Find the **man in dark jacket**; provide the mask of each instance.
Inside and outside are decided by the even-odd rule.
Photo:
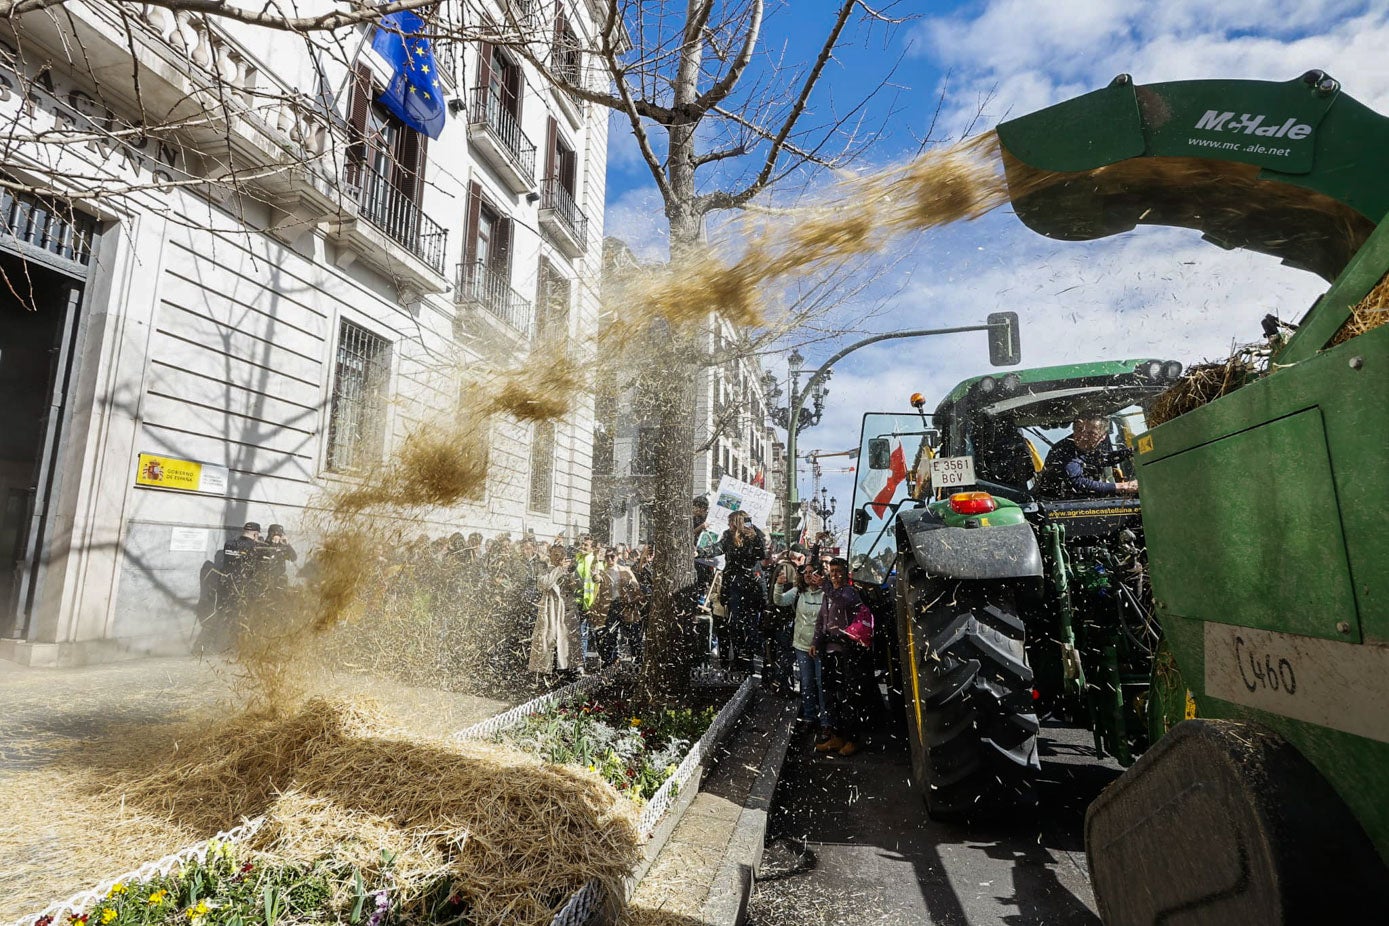
[[[1137,494],[1137,481],[1112,481],[1106,478],[1105,469],[1132,457],[1128,448],[1115,449],[1109,440],[1107,419],[1088,415],[1074,420],[1072,435],[1057,442],[1048,453],[1044,468],[1037,481],[1037,494],[1043,497],[1065,499],[1102,497]]]

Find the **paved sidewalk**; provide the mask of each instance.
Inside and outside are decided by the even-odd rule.
[[[671,926],[731,926],[740,922],[753,871],[761,856],[766,824],[766,811],[782,761],[794,710],[792,702],[758,693],[718,753],[718,761],[629,902],[628,918],[633,924]]]

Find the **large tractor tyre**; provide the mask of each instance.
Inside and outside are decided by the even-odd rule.
[[[906,587],[914,630],[923,629],[917,651],[922,728],[913,745],[914,763],[928,814],[939,820],[955,820],[991,816],[1036,803],[1033,788],[1039,765],[1037,742],[1038,720],[1031,703],[1033,676],[1024,652],[1025,632],[1013,592],[1006,584],[993,582],[931,582],[915,564],[909,570]]]
[[[1085,843],[1096,901],[1105,926],[1272,924],[1362,923],[1389,907],[1389,873],[1349,808],[1317,769],[1281,735],[1259,724],[1219,720],[1187,720],[1177,725],[1096,799],[1086,814]]]

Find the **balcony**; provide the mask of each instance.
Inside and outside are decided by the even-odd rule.
[[[460,263],[457,269],[455,297],[458,303],[478,306],[503,323],[513,331],[523,336],[529,335],[532,317],[531,304],[523,296],[511,287],[504,268],[491,267],[481,260],[474,263]]]
[[[348,208],[328,223],[329,237],[340,249],[336,262],[345,267],[358,259],[395,279],[401,305],[417,302],[425,294],[443,292],[448,288],[443,265],[448,232],[425,215],[412,198],[399,189],[383,174],[371,165],[359,161],[349,164],[344,189],[345,197],[355,203],[356,209]]]
[[[501,95],[490,87],[476,87],[472,92],[472,102],[469,119],[469,139],[514,193],[525,193],[534,189],[536,146],[526,137],[512,112],[504,105]]]
[[[401,191],[383,174],[370,165],[359,163],[352,168],[349,188],[360,206],[362,216],[441,275],[444,271],[444,255],[447,239],[447,231],[425,215],[412,198]]]
[[[583,256],[587,248],[587,219],[575,202],[572,194],[558,178],[552,177],[544,180],[539,217],[541,228],[549,234],[558,248],[573,260]]]
[[[569,35],[558,40],[552,48],[549,61],[550,69],[558,76],[572,85],[583,86],[583,53],[578,47],[578,40]],[[583,106],[581,101],[564,90],[554,87],[552,93],[560,108],[575,130],[582,128]]]

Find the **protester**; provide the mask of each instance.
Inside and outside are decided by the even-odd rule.
[[[582,655],[579,649],[578,624],[575,614],[574,589],[577,577],[567,553],[561,545],[550,546],[548,557],[548,570],[538,577],[537,583],[539,594],[535,624],[531,639],[529,671],[538,675],[547,676],[557,671],[562,675],[577,675],[582,669]]]
[[[725,563],[721,593],[728,615],[727,619],[734,669],[751,672],[753,656],[759,649],[759,629],[761,612],[766,603],[766,592],[759,573],[760,565],[766,554],[766,539],[761,530],[749,522],[746,512],[734,510],[729,517],[729,528],[724,532],[721,542]]]
[[[631,651],[635,640],[637,649],[632,655],[639,656],[640,629],[633,630],[633,625],[639,626],[642,595],[639,583],[630,568],[618,563],[616,551],[610,550],[604,554],[604,564],[591,620],[592,626],[591,633],[602,664],[606,666],[614,664],[618,658],[618,647],[620,640],[626,640]]]
[[[825,731],[828,740],[828,719],[821,680],[820,660],[812,653],[817,622],[823,599],[822,585],[823,575],[815,565],[806,565],[800,568],[793,585],[785,582],[776,602],[783,607],[794,607],[792,646],[795,656],[800,688],[800,708],[796,726],[801,730],[813,728]]]
[[[855,754],[882,714],[881,699],[874,685],[871,665],[872,615],[855,588],[848,582],[848,562],[836,556],[830,561],[829,574],[832,588],[824,591],[809,654],[820,657],[825,698],[830,721],[829,737],[815,747],[819,753],[849,756]]]

